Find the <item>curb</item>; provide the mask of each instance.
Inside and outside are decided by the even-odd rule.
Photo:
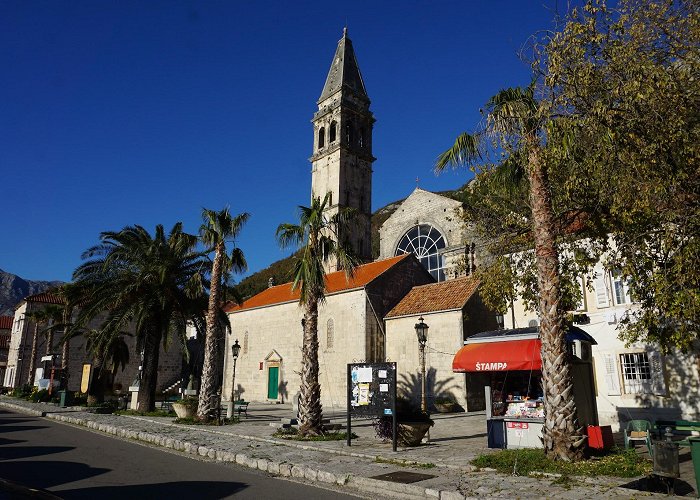
[[[230,432],[224,432],[208,428],[202,428],[201,431],[237,438],[277,445],[283,445],[289,447],[338,455],[347,456],[358,458],[363,458],[374,461],[378,458],[390,461],[397,461],[396,457],[384,455],[372,455],[364,453],[354,452],[343,450],[322,448],[313,445],[297,443],[289,440],[260,437]],[[140,421],[144,421],[155,424],[183,429],[188,429],[186,425],[157,421],[149,418],[129,415],[122,415],[120,416]],[[434,465],[439,468],[444,468],[464,472],[471,472],[476,468],[472,466],[465,467],[447,464],[435,463]],[[401,459],[400,461],[407,466],[416,465],[420,465],[423,463],[413,460],[405,460]],[[405,448],[399,448],[399,450],[405,450]]]
[[[234,453],[185,441],[145,432],[133,431],[77,417],[66,416],[56,413],[37,411],[22,406],[0,401],[0,407],[6,407],[27,414],[49,418],[57,421],[84,427],[93,430],[125,439],[130,439],[224,463],[232,463],[281,477],[300,479],[325,485],[345,486],[365,492],[406,499],[425,498],[444,500],[461,500],[466,497],[455,491],[431,489],[414,485],[388,482],[354,475],[347,473],[335,473],[300,464],[284,463],[252,457],[241,453]],[[257,437],[233,435],[240,438],[277,444],[288,444]],[[290,443],[302,449],[317,451],[326,451],[312,447]],[[374,459],[376,457],[362,454],[352,454],[351,456]],[[231,436],[233,434],[217,432]]]

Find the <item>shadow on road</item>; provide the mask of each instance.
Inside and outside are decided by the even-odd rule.
[[[181,481],[175,482],[142,485],[110,486],[53,491],[65,500],[109,499],[142,498],[196,498],[197,500],[218,499],[232,495],[248,487],[247,484],[233,481],[229,482],[205,481]]]
[[[75,447],[59,446],[14,446],[12,447],[6,447],[0,448],[0,461],[40,456],[65,452],[75,449]],[[2,470],[5,467],[3,463]]]
[[[0,466],[0,473],[3,478],[22,484],[30,484],[34,487],[45,489],[99,475],[110,471],[110,469],[102,468],[95,468],[83,463],[64,461],[4,461]]]

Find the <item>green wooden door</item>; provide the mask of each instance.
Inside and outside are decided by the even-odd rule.
[[[268,399],[278,399],[279,381],[279,367],[268,367]]]

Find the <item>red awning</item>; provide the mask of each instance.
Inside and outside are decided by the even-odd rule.
[[[453,360],[453,372],[505,371],[518,370],[541,370],[542,365],[540,353],[541,343],[540,339],[527,339],[525,340],[515,340],[467,344],[458,351]]]

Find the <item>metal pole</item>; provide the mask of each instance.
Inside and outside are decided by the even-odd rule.
[[[397,450],[397,426],[396,403],[396,388],[397,382],[396,380],[397,376],[396,363],[394,362],[391,367],[392,375],[392,395],[391,399],[392,411],[392,449],[395,453]]]
[[[351,370],[351,366],[349,363],[347,366],[347,396],[346,394],[347,402],[346,406],[347,418],[347,422],[346,426],[347,434],[347,446],[351,446],[351,437],[352,433],[351,428],[351,409],[352,389]]]
[[[421,365],[421,408],[422,412],[427,412],[426,395],[426,378],[425,355],[425,344],[421,343],[420,345]]]
[[[235,358],[234,357],[233,368],[232,386],[231,391],[231,401],[235,401],[235,383],[236,367],[237,359]]]

